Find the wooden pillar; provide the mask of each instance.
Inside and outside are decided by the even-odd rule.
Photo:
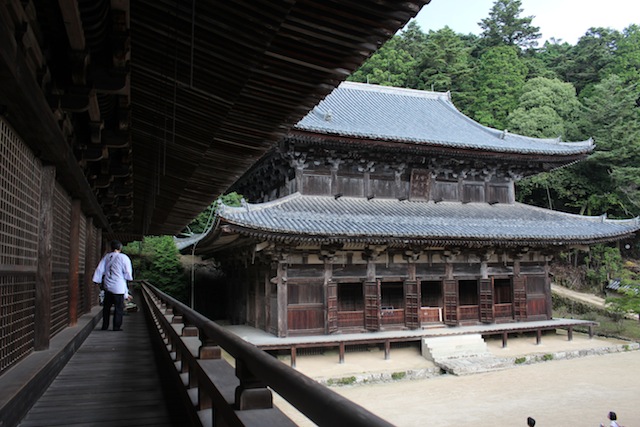
[[[296,368],[296,364],[297,348],[296,349],[295,345],[292,345],[290,349],[291,362],[291,366],[292,368]]]
[[[381,299],[380,288],[380,283],[376,279],[376,271],[375,260],[379,253],[377,250],[368,248],[363,254],[363,256],[367,261],[366,281],[364,283],[365,322],[365,328],[369,331],[376,331],[380,330],[381,324],[381,310],[380,303]]]
[[[551,285],[550,272],[549,261],[553,257],[549,256],[545,258],[545,264],[544,268],[545,274],[545,291],[546,309],[547,319],[552,319],[552,302]]]
[[[35,293],[34,346],[35,351],[45,350],[49,348],[51,328],[50,329],[51,311],[52,273],[53,215],[53,201],[55,185],[55,167],[46,165],[43,169],[41,184],[38,247],[38,258]]]
[[[77,325],[79,296],[79,281],[80,227],[80,218],[82,214],[80,200],[74,199],[71,206],[70,242],[69,265],[68,290],[68,302],[69,326],[73,326]]]
[[[285,264],[286,258],[286,254],[282,254],[277,266],[277,311],[278,315],[277,324],[278,329],[277,333],[278,337],[286,337],[288,334],[288,302],[287,279],[287,265]]]
[[[270,272],[268,267],[264,272],[264,276],[263,280],[264,284],[265,306],[265,331],[272,331],[271,307],[272,297],[271,287],[272,285],[270,279]]]
[[[332,280],[333,276],[333,261],[335,256],[335,252],[328,254],[324,254],[320,255],[324,258],[324,275],[323,288],[325,316],[325,334],[330,334],[338,331],[338,305],[337,284]]]
[[[339,344],[339,364],[343,364],[344,363],[345,355],[345,342],[343,341],[342,340]]]

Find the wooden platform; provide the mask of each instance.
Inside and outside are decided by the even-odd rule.
[[[122,331],[100,330],[100,322],[57,377],[19,425],[23,427],[36,426],[172,426],[184,425],[177,399],[166,398],[163,392],[161,379],[156,368],[156,363],[143,311],[125,315]]]

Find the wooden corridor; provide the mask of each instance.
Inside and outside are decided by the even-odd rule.
[[[31,409],[19,425],[24,427],[63,426],[184,426],[186,418],[181,415],[179,399],[165,396],[157,366],[143,310],[125,315],[122,332],[102,331],[100,322],[77,351],[43,395]]]

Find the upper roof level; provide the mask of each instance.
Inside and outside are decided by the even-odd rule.
[[[408,143],[413,145],[478,150],[501,153],[571,156],[588,154],[595,148],[592,139],[579,142],[564,142],[559,139],[545,139],[528,137],[490,128],[477,123],[460,112],[453,104],[448,93],[442,93],[350,82],[343,82],[298,123],[294,129],[328,135],[373,140]]]

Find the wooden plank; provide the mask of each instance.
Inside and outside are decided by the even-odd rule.
[[[177,399],[167,399],[163,391],[162,379],[159,374],[143,311],[126,314],[122,332],[94,330],[22,421],[21,427],[42,426],[77,426],[82,425],[103,426],[116,425],[139,426],[167,426],[180,425],[180,420],[186,419]]]

